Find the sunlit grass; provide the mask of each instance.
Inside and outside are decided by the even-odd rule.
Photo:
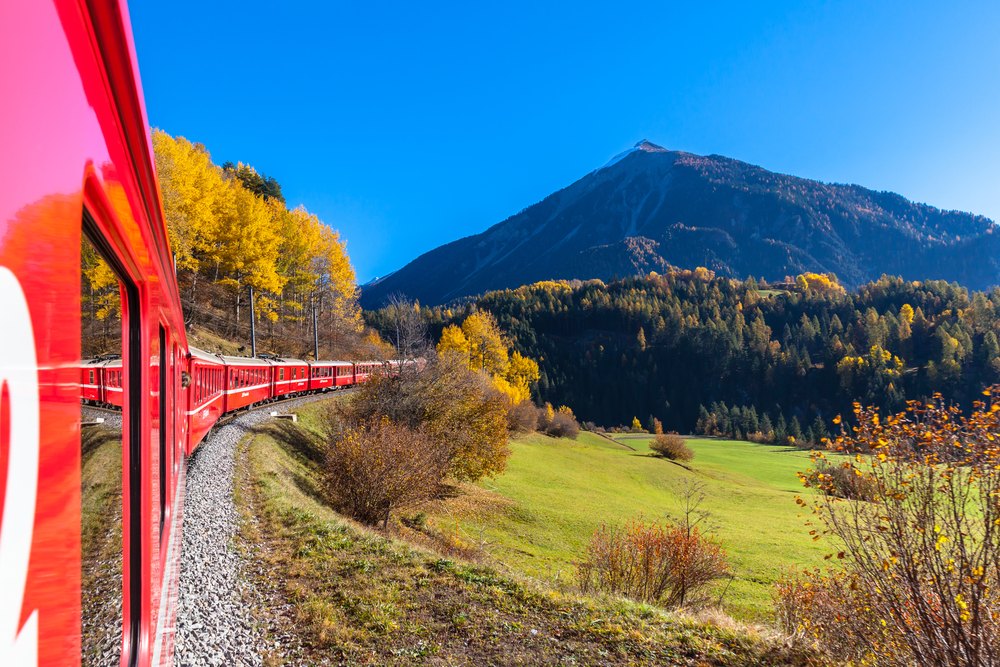
[[[688,440],[696,458],[684,465],[653,457],[646,446],[649,438],[624,440],[635,452],[599,436],[585,433],[576,441],[533,435],[515,440],[507,471],[496,480],[488,480],[479,486],[512,502],[502,513],[473,512],[466,503],[446,502],[437,504],[430,513],[438,529],[454,531],[482,544],[493,557],[514,569],[544,580],[571,580],[575,575],[574,563],[583,557],[591,534],[601,523],[625,520],[642,514],[649,520],[680,516],[682,497],[688,484],[704,484],[705,499],[701,507],[712,514],[708,520],[725,546],[735,577],[722,598],[724,608],[743,619],[767,619],[771,608],[771,586],[784,572],[796,566],[821,564],[830,547],[822,541],[814,542],[794,500],[795,493],[805,493],[795,474],[811,467],[808,451],[726,440]]]

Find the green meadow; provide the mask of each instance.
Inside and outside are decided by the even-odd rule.
[[[696,454],[692,462],[682,465],[652,456],[647,446],[650,437],[628,437],[615,441],[590,433],[581,433],[577,442],[535,434],[514,440],[506,473],[496,479],[487,480],[464,497],[437,504],[428,511],[432,526],[480,547],[502,565],[544,581],[574,583],[576,562],[584,556],[590,536],[604,522],[618,522],[642,516],[649,521],[681,516],[683,496],[691,484],[703,484],[704,499],[700,508],[710,513],[707,523],[726,549],[734,579],[719,585],[714,593],[728,613],[743,620],[766,620],[771,613],[771,585],[793,567],[821,565],[832,547],[826,540],[814,541],[793,495],[806,493],[795,474],[810,467],[809,452],[782,447],[713,439],[691,439],[687,443]]]

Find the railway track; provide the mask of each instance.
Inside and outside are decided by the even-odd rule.
[[[297,395],[273,401],[253,404],[224,414],[215,424],[224,425],[237,416],[249,412],[311,398],[319,399],[325,397],[332,398],[338,396],[350,395],[356,392],[359,387],[353,386],[346,389],[342,389],[330,392]],[[119,409],[87,404],[80,406],[83,410],[120,416],[123,412]]]

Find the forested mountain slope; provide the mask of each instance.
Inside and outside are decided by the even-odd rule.
[[[943,281],[909,282],[888,276],[850,293],[816,275],[779,289],[764,289],[753,280],[735,281],[702,269],[627,279],[606,285],[600,281],[570,284],[549,282],[486,294],[474,306],[493,312],[519,352],[538,361],[541,371],[537,399],[570,406],[579,418],[602,425],[630,424],[634,416],[646,423],[656,416],[668,430],[694,431],[702,404],[711,410],[716,402],[770,416],[772,423],[795,418],[804,430],[819,418],[828,426],[836,413],[851,414],[854,399],[896,411],[906,406],[904,401],[938,391],[966,407],[979,398],[982,387],[1000,381],[1000,289],[976,293]],[[433,321],[450,310],[426,314]]]
[[[806,272],[835,273],[843,285],[853,289],[885,274],[899,275],[908,280],[943,279],[981,290],[1000,282],[1000,236],[993,222],[983,217],[913,203],[894,193],[872,191],[856,185],[827,184],[780,174],[722,156],[698,156],[642,142],[612,162],[480,234],[463,238],[424,254],[400,270],[364,290],[360,301],[365,308],[377,308],[387,295],[398,292],[431,306],[462,297],[549,279],[608,279],[665,270],[670,265],[691,269],[702,265],[723,276],[743,279],[751,275],[773,281]]]

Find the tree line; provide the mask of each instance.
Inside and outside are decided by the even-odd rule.
[[[201,324],[226,337],[246,342],[250,333],[251,299],[258,326],[258,339],[279,354],[307,355],[313,348],[313,312],[315,308],[321,348],[325,354],[350,356],[364,341],[360,311],[356,301],[356,279],[344,242],[337,233],[301,206],[289,210],[277,182],[243,163],[215,165],[205,146],[153,129],[153,144],[165,215],[187,322]]]
[[[512,350],[539,363],[539,378],[533,392],[537,401],[568,405],[581,419],[604,425],[627,424],[638,414],[644,424],[659,419],[665,429],[690,433],[715,415],[709,428],[728,435],[753,433],[753,413],[759,430],[766,419],[772,429],[813,438],[827,430],[834,415],[850,412],[853,400],[892,411],[903,409],[906,399],[941,393],[947,399],[969,404],[984,387],[1000,379],[1000,289],[972,293],[955,283],[936,281],[911,282],[887,275],[849,294],[832,275],[807,274],[773,285],[752,278],[742,281],[717,276],[704,267],[604,282],[600,280],[545,282],[487,294],[461,306],[421,309],[433,333],[460,322],[479,309],[491,312],[510,339]],[[369,323],[378,327],[380,314],[365,314]]]

